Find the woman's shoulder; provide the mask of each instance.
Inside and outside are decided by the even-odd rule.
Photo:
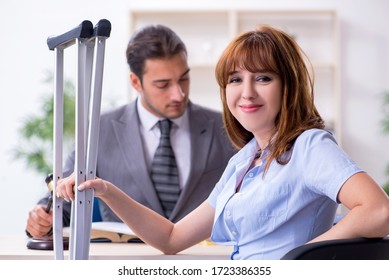
[[[298,136],[296,140],[296,144],[299,143],[299,144],[308,145],[312,145],[325,141],[329,141],[333,142],[337,144],[336,140],[333,134],[327,130],[323,129],[312,128],[314,129],[309,129],[305,131]]]

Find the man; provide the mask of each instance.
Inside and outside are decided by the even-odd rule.
[[[187,53],[185,45],[175,33],[165,26],[146,26],[133,35],[128,45],[126,54],[130,70],[130,83],[139,94],[135,101],[103,115],[100,122],[100,131],[96,175],[113,183],[134,199],[175,222],[182,218],[206,199],[220,177],[229,159],[235,151],[228,139],[223,126],[221,114],[194,104],[189,101],[190,69],[187,62]],[[170,119],[170,142],[174,153],[175,163],[179,171],[175,173],[179,190],[171,192],[177,195],[160,195],[159,184],[155,178],[154,158],[160,142],[161,131],[158,121]],[[46,235],[52,227],[52,212],[46,213],[44,208],[48,198],[44,198],[29,213],[26,230],[32,237],[40,237]],[[121,221],[103,202],[99,202],[102,219],[106,221]],[[74,150],[65,164],[64,175],[66,176],[74,171]],[[64,227],[70,224],[70,204],[64,203]]]

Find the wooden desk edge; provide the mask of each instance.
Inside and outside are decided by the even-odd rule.
[[[226,246],[210,245],[196,245],[185,250],[175,255],[165,255],[156,249],[142,243],[91,243],[89,260],[94,260],[224,260],[229,259],[231,252],[231,248]],[[0,260],[54,260],[54,252],[49,250],[31,250],[26,247],[28,239],[27,237],[19,236],[12,236],[10,237],[0,237]],[[68,251],[64,251],[64,258],[68,259]]]

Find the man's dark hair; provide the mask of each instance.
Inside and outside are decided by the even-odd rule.
[[[185,45],[176,33],[168,27],[161,25],[148,25],[133,34],[128,44],[126,52],[127,62],[132,72],[136,74],[141,81],[144,73],[145,61],[148,59],[152,59],[169,58],[177,54],[182,53],[188,54]]]

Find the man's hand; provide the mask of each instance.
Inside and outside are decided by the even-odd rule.
[[[35,238],[42,237],[48,234],[52,227],[53,215],[52,209],[48,214],[45,210],[46,206],[44,205],[38,205],[30,211],[29,210],[29,214],[27,222],[26,230],[31,236]]]

